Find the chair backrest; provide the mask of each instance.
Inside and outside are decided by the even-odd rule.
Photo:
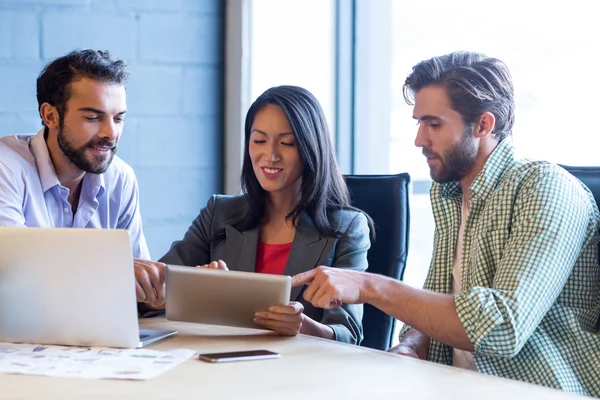
[[[376,240],[372,242],[368,255],[369,272],[388,276],[398,280],[402,279],[406,263],[409,243],[409,188],[410,176],[406,173],[395,175],[346,175],[345,179],[350,192],[352,205],[366,212],[374,220]],[[362,346],[383,350],[387,350],[391,346],[396,320],[367,303],[364,308],[363,324],[364,336]]]
[[[587,186],[593,194],[596,204],[600,209],[600,167],[596,166],[586,166],[584,167],[560,165],[566,170],[577,178]],[[598,245],[598,263],[600,266],[600,242]]]
[[[600,167],[596,166],[585,166],[587,167],[572,166],[560,165],[565,169],[577,178],[582,182],[589,188],[592,193],[599,208],[600,208]]]

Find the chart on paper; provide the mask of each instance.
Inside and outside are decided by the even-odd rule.
[[[79,347],[53,346],[24,344],[0,343],[0,373],[34,375],[57,377],[100,379],[146,380],[151,379],[189,359],[194,355],[195,351],[187,349],[175,349],[167,351],[161,351],[142,349],[87,348]]]

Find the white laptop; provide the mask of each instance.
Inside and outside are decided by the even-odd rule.
[[[286,276],[237,271],[227,271],[181,266],[167,265],[166,276],[166,318],[170,320],[265,329],[253,322],[255,311],[266,311],[269,306],[276,305],[288,305],[291,291],[291,277]]]
[[[0,227],[0,341],[42,344],[133,348],[143,346],[176,333],[172,331],[139,330],[138,324],[134,269],[129,236],[125,230],[104,229],[44,228],[14,228]]]

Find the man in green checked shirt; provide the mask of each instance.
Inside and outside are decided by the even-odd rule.
[[[552,163],[515,159],[511,138],[514,116],[514,93],[510,73],[502,61],[474,53],[458,52],[420,62],[405,81],[404,94],[407,102],[414,105],[413,115],[419,124],[415,145],[421,148],[427,160],[432,178],[431,199],[435,221],[434,250],[430,270],[423,290],[412,288],[399,281],[379,275],[322,267],[293,277],[293,285],[307,284],[304,297],[317,307],[332,308],[341,303],[370,303],[405,323],[399,345],[389,351],[396,353],[587,395],[600,396],[600,338],[596,335],[600,310],[600,267],[598,263],[598,231],[600,213],[589,190],[563,169]]]

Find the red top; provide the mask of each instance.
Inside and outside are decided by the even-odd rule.
[[[288,257],[292,246],[292,242],[281,244],[267,244],[260,241],[258,242],[255,267],[255,272],[262,273],[282,275],[284,272]]]

